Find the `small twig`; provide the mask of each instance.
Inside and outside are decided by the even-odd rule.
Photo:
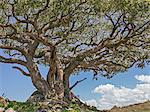
[[[11,67],[18,70],[24,75],[30,77],[30,75],[31,74],[27,73],[19,67],[15,66]]]
[[[77,84],[78,84],[87,79],[88,78],[84,78],[84,79],[78,81],[68,89],[72,90]]]

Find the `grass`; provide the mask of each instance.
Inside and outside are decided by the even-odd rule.
[[[39,106],[34,104],[21,102],[17,102],[11,101],[13,102],[9,102],[7,106],[5,107],[1,105],[0,106],[1,107],[5,108],[7,110],[9,108],[14,108],[12,109],[17,110],[17,112],[36,112],[36,110],[37,110]]]
[[[38,108],[42,107],[41,106],[41,105],[37,103],[37,104],[28,103],[24,102],[21,102],[9,101],[8,105],[5,107],[2,105],[0,105],[0,107],[2,107],[6,109],[11,108],[12,108],[18,112],[37,112]],[[97,112],[97,110],[95,108],[91,107],[87,107],[81,106],[77,104],[73,103],[71,103],[68,107],[63,109],[62,112],[82,112],[80,111],[85,112]]]

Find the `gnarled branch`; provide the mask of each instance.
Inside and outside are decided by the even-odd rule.
[[[7,58],[3,56],[0,56],[0,62],[4,63],[17,64],[24,66],[26,66],[26,63],[28,63],[24,61],[19,59],[11,58]]]
[[[25,51],[25,50],[20,48],[19,46],[17,47],[15,47],[7,45],[0,45],[0,48],[3,49],[11,50],[15,50],[21,53],[26,56],[27,55],[27,51]]]
[[[25,72],[24,70],[19,67],[15,66],[11,67],[18,70],[22,73],[22,74],[26,76],[31,77],[29,73]]]

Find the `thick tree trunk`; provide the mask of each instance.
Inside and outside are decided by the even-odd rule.
[[[62,64],[59,58],[56,53],[56,50],[55,45],[53,49],[51,49],[51,53],[48,52],[45,56],[45,60],[46,58],[48,63],[49,62],[50,65],[49,70],[47,76],[47,80],[43,79],[41,75],[36,64],[32,61],[33,59],[31,56],[27,57],[27,67],[31,75],[31,77],[33,84],[39,92],[43,94],[45,99],[57,99],[61,100],[66,99],[64,100],[69,100],[69,91],[70,93],[69,86],[69,75],[64,76]]]
[[[42,78],[38,70],[30,66],[30,70],[32,82],[35,87],[36,87],[37,91],[41,93],[44,96],[42,97],[46,100],[49,99],[53,99],[68,101],[66,102],[70,101],[71,98],[70,97],[69,80],[69,75],[63,75],[65,76],[57,79],[59,80],[54,80],[54,86],[50,85],[49,84],[46,80]],[[61,72],[58,74],[62,74],[59,76],[62,76],[63,71],[61,70],[57,72]],[[33,100],[36,101],[36,99]]]
[[[38,68],[36,64],[35,65],[30,63],[28,66],[28,69],[31,75],[31,79],[33,84],[40,93],[44,95],[42,96],[46,99],[44,100],[49,99],[56,99],[61,100],[68,101],[70,100],[70,96],[69,81],[69,75],[64,75],[63,72],[62,68],[60,64],[57,65],[56,73],[53,75],[57,75],[59,76],[55,76],[53,77],[57,77],[59,78],[54,78],[54,80],[50,80],[52,79],[46,81],[43,77],[42,79],[41,73],[40,75]],[[53,82],[50,82],[51,81]]]
[[[50,87],[54,90],[56,95],[59,99],[63,99],[64,95],[64,90],[63,77],[64,73],[63,75],[63,69],[62,64],[59,58],[56,53],[56,50],[55,45],[53,49],[51,49],[51,53],[49,54],[47,54],[49,58],[50,67],[49,70],[47,77],[47,81]],[[50,58],[49,56],[50,54]]]
[[[39,92],[43,94],[44,95],[46,95],[50,88],[50,87],[45,79],[41,77],[41,75],[37,67],[38,66],[31,63],[29,63],[28,68],[29,71],[31,75],[31,79],[33,84]]]
[[[27,61],[27,62],[26,66],[30,74],[31,79],[33,84],[37,89],[38,91],[44,95],[46,95],[48,92],[50,88],[50,87],[47,82],[43,77],[42,79],[42,75],[41,75],[37,65],[34,61],[34,58],[35,52],[39,44],[39,42],[35,41],[33,43],[32,41],[29,45],[28,51],[28,55],[25,56],[25,57]]]

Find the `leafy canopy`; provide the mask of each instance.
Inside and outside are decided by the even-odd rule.
[[[65,74],[69,74],[74,73],[81,70],[90,70],[94,71],[95,75],[99,73],[105,76],[109,77],[113,74],[117,72],[124,71],[131,67],[135,64],[139,67],[144,67],[144,64],[149,62],[150,50],[150,34],[149,36],[150,28],[150,4],[149,0],[0,0],[0,47],[6,54],[5,56],[1,56],[1,62],[8,63],[15,63],[23,65],[25,64],[17,61],[21,61],[26,62],[26,58],[29,54],[31,43],[33,48],[33,43],[38,42],[32,57],[35,63],[40,64],[44,64],[50,66],[50,62],[46,59],[50,58],[47,54],[48,52],[52,53],[52,46],[56,47],[58,57],[60,58],[63,68]]]

